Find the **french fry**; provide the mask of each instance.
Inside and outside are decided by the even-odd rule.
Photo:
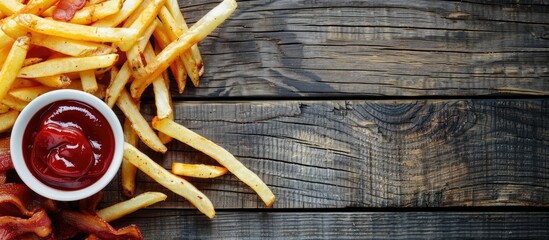
[[[131,77],[131,71],[129,65],[129,61],[126,61],[120,69],[118,73],[115,77],[110,83],[106,90],[106,94],[105,101],[106,102],[108,106],[112,108],[115,104],[121,92]]]
[[[110,67],[118,60],[118,54],[109,54],[107,55],[94,56],[84,57],[71,57],[57,58],[49,60],[36,64],[22,68],[19,72],[18,76],[24,78],[34,78],[57,75],[72,72],[78,72],[88,70],[105,68]]]
[[[1,102],[2,104],[8,106],[12,109],[14,109],[18,111],[22,111],[26,106],[29,102],[23,101],[12,96],[8,94],[1,100]]]
[[[131,199],[121,202],[115,204],[97,211],[97,216],[98,216],[107,222],[113,221],[138,210],[144,208],[161,201],[163,201],[168,197],[164,194],[159,192],[145,192]]]
[[[255,191],[268,207],[272,206],[275,200],[275,196],[266,184],[254,173],[247,168],[230,153],[228,151],[196,133],[177,123],[169,119],[159,119],[155,117],[153,120],[153,128],[178,140],[204,153],[217,161],[243,182],[249,186]]]
[[[10,91],[17,88],[21,88],[32,87],[40,85],[40,84],[28,79],[16,78],[14,82],[13,82],[11,86]]]
[[[29,102],[33,100],[37,97],[41,95],[54,89],[54,88],[49,87],[40,85],[40,86],[25,87],[12,89],[9,91],[9,95],[13,96],[13,97],[22,101]]]
[[[170,44],[159,53],[153,61],[149,62],[146,67],[135,72],[134,76],[135,78],[130,87],[134,97],[139,96],[143,93],[147,86],[169,66],[171,62],[177,58],[180,54],[188,49],[193,45],[204,38],[233,13],[237,6],[236,2],[233,0],[225,0],[200,19],[197,23],[175,41]]]
[[[19,114],[19,111],[15,110],[11,110],[3,114],[2,112],[0,115],[0,133],[6,132],[7,131],[12,128]]]
[[[179,5],[177,0],[167,0],[166,5],[166,6],[173,17],[177,23],[177,27],[178,26],[182,27],[184,32],[188,31],[188,27],[181,10],[180,11]],[[199,67],[198,66],[199,72],[199,76],[202,76],[204,71],[204,65],[203,60],[198,47],[197,44],[196,44],[191,47],[191,53],[193,56]],[[199,85],[195,85],[196,88]]]
[[[145,119],[141,114],[138,107],[129,94],[126,90],[123,90],[119,96],[117,100],[116,104],[122,111],[127,118],[132,122],[132,126],[142,141],[148,146],[155,151],[163,153],[167,151],[166,146],[162,143],[158,137],[154,132]]]
[[[164,5],[165,0],[151,0],[149,4],[140,12],[134,12],[138,17],[131,23],[127,22],[122,26],[125,28],[132,29],[137,31],[139,37],[143,34],[149,25],[153,22],[157,15],[160,9]],[[134,42],[128,41],[121,41],[115,44],[123,51],[128,51],[135,43],[137,40],[136,38]]]
[[[104,18],[115,14],[119,12],[122,6],[122,0],[109,0],[100,3],[88,5],[81,9],[75,12],[75,14],[70,21],[72,23],[80,24],[84,25],[92,23]]]
[[[124,157],[121,167],[121,182],[122,190],[125,196],[129,197],[133,197],[135,194],[135,180],[137,168],[126,159]],[[138,142],[139,138],[135,132],[132,127],[132,123],[126,118],[123,125],[124,135],[125,141],[133,146],[137,147]]]
[[[224,167],[208,165],[200,164],[188,164],[177,162],[173,162],[171,171],[174,174],[182,176],[200,178],[215,178],[226,174],[228,170]]]
[[[57,75],[42,77],[35,78],[31,79],[42,84],[43,85],[55,88],[65,88],[69,86],[71,82],[70,78],[65,75],[61,74]]]
[[[162,75],[157,78],[157,79],[153,81],[153,88],[155,99],[155,103],[157,110],[157,116],[162,119],[162,118],[166,118],[172,113],[172,109],[170,104],[170,100],[171,96],[170,97],[169,91]],[[145,59],[148,61],[154,58],[155,54],[150,43],[146,47],[144,53]]]
[[[82,89],[86,92],[92,94],[96,92],[98,88],[97,80],[96,79],[95,72],[92,68],[91,70],[87,70],[83,71],[80,72],[80,78],[82,86]]]
[[[4,22],[1,29],[6,34],[10,37],[14,39],[15,39],[28,33],[28,29],[23,26],[19,24],[13,19],[10,18],[5,21]]]
[[[0,102],[5,97],[8,91],[15,80],[24,62],[30,44],[30,40],[28,36],[21,36],[16,40],[12,46],[4,63],[0,71]]]
[[[167,71],[162,72],[162,77],[164,81],[164,85],[168,94],[169,95],[170,81],[169,75]],[[167,144],[173,140],[173,138],[161,132],[158,132],[159,139],[160,139],[163,144]],[[171,113],[166,117],[172,120],[174,119],[173,103],[172,98],[172,97],[168,95],[168,103],[170,107],[170,109],[172,109]],[[155,48],[155,53],[157,53],[161,50]]]
[[[205,195],[190,183],[184,179],[174,175],[151,159],[145,154],[141,152],[136,148],[131,145],[126,143],[124,146],[124,157],[127,159],[138,168],[161,185],[165,187],[188,200],[192,204],[201,212],[210,218],[215,217],[215,211],[213,205],[207,196]]]
[[[92,24],[92,26],[99,27],[113,27],[117,26],[129,17],[139,6],[143,1],[144,0],[125,0],[120,10],[117,14],[106,17]]]
[[[69,39],[62,37],[45,35],[40,33],[32,32],[31,43],[38,46],[42,46],[63,54],[70,56],[79,57],[98,55],[104,55],[118,52],[116,48],[103,44]]]
[[[160,18],[164,24],[164,28],[168,34],[172,42],[179,36],[183,34],[183,30],[181,26],[178,25],[173,17],[166,7],[162,7],[159,13]],[[190,49],[181,53],[180,57],[185,67],[187,73],[192,82],[196,87],[198,85],[199,77],[199,72],[198,65],[191,53]]]
[[[81,40],[97,42],[129,42],[133,43],[138,40],[139,32],[134,29],[124,28],[106,28],[89,26],[63,22],[43,18],[30,14],[21,14],[14,18],[18,23],[28,28],[33,31],[48,35],[58,36],[76,40]]]

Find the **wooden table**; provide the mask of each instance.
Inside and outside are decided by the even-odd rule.
[[[273,208],[266,208],[252,190],[231,175],[211,180],[189,179],[210,198],[216,207],[217,215],[211,220],[201,214],[186,201],[161,187],[143,174],[138,175],[138,191],[162,191],[169,195],[167,201],[130,215],[114,223],[116,227],[136,223],[147,239],[268,239],[360,239],[372,237],[390,239],[419,238],[543,238],[549,236],[549,54],[549,0],[510,1],[429,1],[375,0],[336,1],[252,0],[239,2],[239,7],[233,16],[199,45],[204,58],[206,71],[198,88],[188,87],[182,96],[174,92],[176,121],[225,147],[265,181],[278,197]],[[173,161],[196,163],[215,163],[212,159],[180,143],[172,142],[166,155],[148,153],[168,169]],[[180,1],[186,18],[192,24],[220,1],[191,0]],[[104,205],[124,200],[116,180],[106,190]],[[155,110],[150,98],[142,103],[142,110],[150,120]]]

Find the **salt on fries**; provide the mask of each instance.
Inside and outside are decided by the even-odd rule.
[[[121,182],[124,195],[132,198],[136,193],[135,179],[137,169],[142,171],[163,186],[188,200],[200,211],[210,218],[216,214],[209,198],[182,177],[215,178],[230,172],[254,190],[269,208],[274,203],[275,196],[263,181],[226,150],[174,121],[174,112],[170,89],[170,72],[177,85],[177,91],[182,94],[188,77],[194,86],[198,86],[204,67],[197,43],[213,31],[234,12],[237,6],[235,0],[224,0],[189,28],[182,14],[177,0],[90,0],[67,21],[56,21],[54,14],[59,0],[32,0],[25,4],[18,0],[0,0],[0,132],[9,131],[20,112],[28,103],[40,95],[55,89],[66,88],[83,90],[103,99],[111,107],[117,106],[125,115],[124,130],[125,135],[124,158],[121,170]],[[151,159],[137,148],[140,140],[152,150],[163,153],[168,150],[166,146],[172,139],[176,139],[210,156],[223,166],[215,166],[174,162],[170,172]],[[166,195],[159,193],[145,193],[134,198],[99,211],[99,215],[107,221],[111,221],[136,210],[166,199]],[[150,124],[140,112],[139,100],[143,92],[152,84],[156,110],[156,115]]]

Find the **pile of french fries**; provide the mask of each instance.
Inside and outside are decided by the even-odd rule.
[[[133,198],[135,194],[135,177],[137,169],[142,171],[163,186],[188,200],[200,211],[211,218],[216,214],[211,200],[182,177],[214,178],[230,172],[254,190],[268,207],[275,201],[275,196],[264,182],[226,150],[173,120],[173,105],[169,90],[170,82],[175,79],[180,95],[183,91],[188,77],[194,86],[198,86],[200,77],[204,71],[204,65],[197,44],[233,13],[237,6],[235,0],[224,0],[189,28],[181,12],[177,0],[89,0],[68,22],[55,20],[51,17],[59,0],[0,0],[0,108],[0,132],[10,131],[20,111],[31,101],[43,93],[60,88],[80,89],[101,98],[111,107],[117,106],[125,115],[124,130],[125,135],[124,158],[121,171],[121,183],[125,195]],[[168,151],[166,144],[174,139],[180,141],[210,156],[222,166],[197,165],[174,162],[170,172],[151,159],[136,147],[140,141],[153,150],[162,153]],[[156,193],[146,193],[124,203],[118,204],[98,213],[106,219],[115,219],[121,216],[117,212],[124,214],[165,199],[167,195]],[[157,112],[151,124],[140,114],[139,101],[142,93],[152,85]]]

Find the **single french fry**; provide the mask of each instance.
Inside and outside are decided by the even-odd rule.
[[[33,31],[48,35],[58,36],[71,39],[98,42],[129,42],[134,43],[137,39],[140,33],[134,29],[124,28],[106,28],[89,26],[63,22],[43,18],[30,14],[21,14],[14,18],[20,24],[28,28]]]
[[[171,96],[170,96],[168,88],[167,88],[163,77],[162,75],[156,78],[153,82],[153,88],[155,100],[155,104],[157,109],[157,116],[162,119],[162,118],[166,118],[172,113],[172,109],[170,105],[170,100]],[[147,61],[152,60],[155,56],[154,51],[150,43],[145,47],[144,56]]]
[[[161,201],[163,201],[168,197],[164,194],[159,192],[145,192],[135,197],[125,201],[117,203],[111,206],[99,210],[96,214],[101,218],[107,222],[113,221],[138,210],[144,208]]]
[[[65,75],[61,74],[57,75],[49,76],[35,78],[31,79],[42,84],[43,85],[55,88],[65,88],[69,86],[71,82],[70,78]]]
[[[163,153],[167,151],[166,147],[159,139],[143,116],[142,116],[138,107],[129,94],[126,90],[122,90],[117,100],[116,104],[122,111],[127,118],[132,122],[132,126],[142,141],[148,146],[155,151]]]
[[[28,79],[16,78],[14,82],[13,82],[11,86],[10,91],[17,88],[23,88],[30,87],[39,86],[40,84]]]
[[[173,138],[172,137],[161,132],[158,132],[159,139],[160,139],[163,144],[167,144],[173,140]],[[170,97],[168,98],[170,109],[171,107],[172,111],[167,117],[168,118],[172,120],[174,119],[173,104],[172,98]],[[166,71],[162,73],[165,83],[165,84],[168,88],[169,91],[169,77],[167,72]]]
[[[118,97],[131,77],[131,72],[128,61],[126,61],[122,66],[119,71],[117,75],[115,77],[110,83],[106,90],[106,94],[105,101],[106,102],[108,106],[112,108],[115,104],[118,98]]]
[[[203,39],[234,12],[237,6],[236,2],[233,0],[225,0],[200,19],[197,23],[175,41],[162,50],[153,61],[147,63],[146,67],[134,73],[135,80],[131,83],[130,90],[136,93],[133,96],[140,96],[151,82],[165,70],[166,70],[172,61],[176,59],[178,55],[190,48],[193,45]]]
[[[5,97],[8,91],[13,83],[17,77],[18,73],[22,67],[28,51],[30,43],[30,40],[28,36],[21,36],[16,40],[12,46],[4,63],[0,71],[0,102]]]
[[[76,11],[73,17],[69,22],[79,24],[86,25],[95,22],[108,16],[114,15],[119,12],[122,6],[122,0],[109,0],[103,2],[86,6],[80,10]]]
[[[110,67],[118,60],[118,54],[110,54],[106,55],[83,57],[71,57],[57,58],[49,60],[36,64],[22,68],[19,72],[18,76],[24,78],[34,78],[57,75],[72,72],[78,72],[88,70],[105,68]]]
[[[53,36],[32,32],[31,42],[32,44],[45,47],[53,50],[57,52],[62,53],[69,56],[80,57],[98,55],[104,55],[118,52],[116,48],[103,44],[98,43],[75,40],[57,36]]]
[[[188,200],[192,204],[201,212],[210,218],[215,217],[215,211],[213,205],[207,196],[205,195],[190,183],[184,179],[174,175],[151,159],[145,154],[141,152],[136,148],[131,145],[126,143],[124,146],[124,157],[142,171],[161,185],[165,187]]]
[[[189,164],[177,162],[173,162],[171,171],[174,174],[182,176],[200,178],[215,178],[226,174],[228,170],[224,167],[208,165],[200,164]]]
[[[164,27],[171,41],[173,41],[183,34],[183,27],[179,26],[166,7],[165,6],[159,11],[159,16],[165,26]],[[180,57],[185,67],[187,73],[189,77],[195,86],[197,86],[199,81],[199,73],[198,64],[193,57],[190,49],[181,53]]]
[[[183,28],[183,32],[188,31],[188,28],[189,29],[181,11],[177,0],[167,0],[166,5],[166,6],[173,17],[177,23],[177,26],[179,26]],[[191,53],[193,56],[199,67],[198,66],[199,72],[199,76],[202,76],[204,71],[204,63],[197,44],[196,44],[191,47]],[[194,86],[197,87],[198,85]]]
[[[6,132],[7,131],[12,128],[19,114],[19,111],[15,110],[11,110],[3,114],[2,112],[0,115],[0,133]]]
[[[93,23],[92,26],[99,27],[115,27],[117,26],[125,20],[136,10],[143,1],[144,0],[125,0],[122,6],[122,7],[118,13],[104,18]]]
[[[243,182],[252,188],[269,208],[274,202],[275,196],[266,184],[254,173],[247,168],[230,153],[228,151],[196,133],[177,123],[169,119],[163,119],[153,118],[153,127],[158,130],[204,153],[217,161]]]
[[[157,15],[160,9],[164,5],[165,0],[151,0],[149,4],[144,8],[142,12],[135,12],[132,14],[139,14],[136,20],[130,24],[126,24],[122,27],[132,29],[137,31],[139,36],[143,35],[148,26],[153,22]],[[137,40],[136,38],[134,42],[128,41],[122,41],[115,44],[123,51],[128,51],[135,43]]]
[[[12,18],[5,20],[1,27],[2,31],[10,37],[14,39],[24,35],[27,35],[28,31],[29,30],[25,27],[19,24]]]
[[[9,107],[18,111],[22,111],[28,104],[30,102],[23,101],[12,96],[8,94],[1,100],[1,104],[5,105]]]
[[[80,71],[80,78],[82,86],[82,89],[86,92],[92,94],[96,92],[98,88],[97,82],[95,74],[95,72],[93,69],[91,70]]]
[[[125,196],[129,197],[133,197],[135,194],[135,180],[137,168],[126,159],[124,157],[121,167],[121,182],[122,190]],[[133,130],[131,121],[127,118],[126,118],[123,125],[124,135],[125,142],[132,145],[137,147],[138,142],[139,138],[134,130]]]
[[[33,100],[37,97],[43,94],[52,90],[54,90],[54,88],[49,87],[40,85],[40,86],[25,87],[12,89],[9,91],[9,95],[10,95],[22,101],[24,101],[29,102]]]

